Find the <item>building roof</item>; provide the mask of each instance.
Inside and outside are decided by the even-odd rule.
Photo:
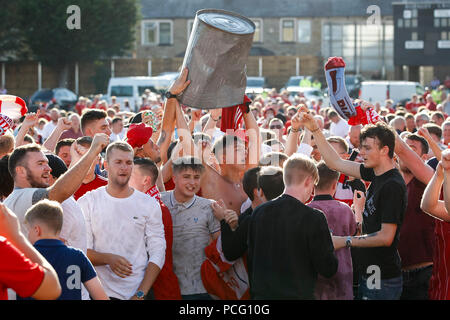
[[[348,17],[357,16],[361,17],[371,15],[367,12],[367,8],[372,5],[379,5],[381,16],[393,16],[392,2],[402,2],[398,0],[275,0],[207,0],[141,0],[141,11],[143,19],[170,18],[181,18],[190,19],[194,18],[197,11],[203,9],[219,9],[236,12],[247,17],[275,17]]]

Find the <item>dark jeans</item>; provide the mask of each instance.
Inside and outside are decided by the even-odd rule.
[[[367,285],[367,278],[361,276],[360,278],[358,290],[358,300],[399,300],[402,292],[402,276],[394,278],[380,280],[380,287],[378,290],[377,288],[369,289]]]
[[[186,295],[182,295],[182,300],[213,300],[211,296],[207,293],[202,293],[204,294],[198,294]]]
[[[402,272],[403,282],[403,291],[401,296],[401,300],[428,300],[429,298],[428,294],[429,284],[431,278],[433,267],[432,265],[426,267],[405,271]]]

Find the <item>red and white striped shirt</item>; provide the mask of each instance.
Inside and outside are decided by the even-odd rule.
[[[433,271],[429,288],[429,296],[430,300],[450,300],[450,223],[438,220],[435,220],[435,249],[433,253]]]

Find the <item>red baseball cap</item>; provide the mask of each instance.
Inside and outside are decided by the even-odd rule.
[[[133,148],[137,147],[141,147],[148,142],[152,135],[153,131],[151,127],[144,124],[145,123],[140,123],[138,124],[131,124],[127,132],[127,141]]]

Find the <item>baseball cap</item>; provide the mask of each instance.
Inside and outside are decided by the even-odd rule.
[[[131,124],[127,132],[127,141],[133,148],[137,147],[141,147],[148,142],[152,135],[153,131],[152,127],[147,126],[143,123],[136,124],[134,123],[132,124]]]
[[[128,124],[123,127],[130,127],[131,124],[137,124],[142,123],[142,118],[143,112],[141,111],[129,119]]]
[[[53,154],[45,154],[48,160],[48,164],[52,170],[51,175],[56,178],[58,178],[65,173],[68,169],[66,165],[63,160],[59,157]]]

